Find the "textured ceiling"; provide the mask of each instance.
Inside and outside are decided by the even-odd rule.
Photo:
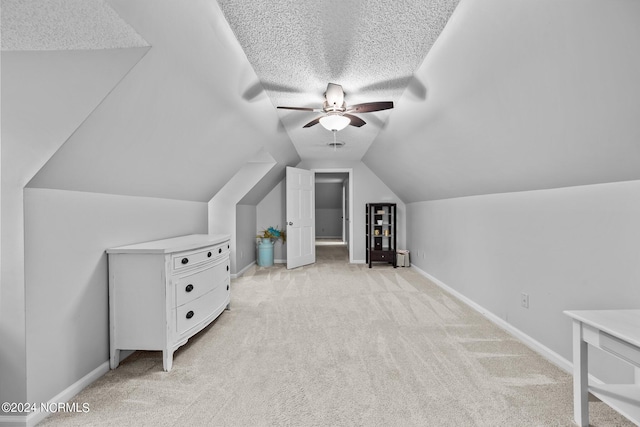
[[[353,160],[361,161],[405,202],[640,179],[640,86],[637,78],[640,68],[640,2],[627,0],[483,0],[399,2],[244,2],[200,0],[161,3],[156,0],[42,0],[35,2],[2,0],[3,117],[34,108],[73,109],[91,74],[103,85],[114,81],[110,69],[92,63],[79,82],[64,69],[85,70],[85,62],[98,55],[117,62],[124,57],[115,47],[153,46],[75,131],[50,115],[39,114],[71,135],[35,177],[29,186],[192,200],[209,200],[245,163],[264,148],[279,164],[267,177],[275,183],[287,164],[343,166]],[[318,125],[306,130],[301,125],[317,117],[317,113],[277,110],[276,105],[319,107],[328,81],[344,85],[347,104],[391,100],[397,104],[393,110],[360,115],[368,124],[360,128],[349,127],[336,135],[346,146],[335,151],[327,145],[333,135]],[[48,98],[46,107],[14,91],[18,86],[42,96],[66,88],[68,95]],[[26,59],[41,55],[43,78],[10,66],[19,59],[30,72]],[[268,188],[265,184],[248,196],[251,203]],[[3,125],[3,136],[12,128]],[[37,133],[48,129],[40,123]],[[9,94],[15,102],[4,102]]]
[[[11,51],[79,50],[142,47],[149,46],[146,41],[119,17],[117,13],[102,0],[52,0],[44,1],[2,0],[2,10],[1,17],[2,33],[1,42],[2,50]]]
[[[260,80],[259,84],[246,88],[242,97],[250,101],[267,93],[274,106],[299,106],[319,108],[323,101],[323,94],[329,82],[343,85],[347,105],[378,101],[397,101],[408,86],[424,98],[425,89],[415,86],[412,76],[445,26],[459,0],[403,1],[346,1],[339,0],[308,2],[289,0],[273,2],[218,0],[219,5]],[[302,130],[304,124],[318,117],[319,113],[278,110],[282,121],[302,159],[336,158],[359,160],[369,148],[393,110],[360,115],[368,124],[360,128],[349,126],[336,136],[347,144],[337,152],[327,145],[333,138],[330,132],[318,125]]]
[[[2,0],[2,82],[3,152],[17,123],[24,132],[16,140],[23,144],[27,135],[47,135],[47,148],[63,144],[32,181],[29,186],[202,201],[209,200],[250,159],[263,149],[278,162],[265,179],[274,186],[287,165],[337,167],[359,160],[406,203],[447,198],[640,179],[640,25],[639,0],[460,0],[400,2],[319,1],[315,2],[204,0],[176,1],[138,0]],[[395,109],[360,115],[368,124],[360,128],[348,127],[336,136],[347,145],[335,151],[327,145],[333,135],[318,125],[306,130],[301,125],[317,117],[317,113],[277,110],[276,105],[319,107],[328,81],[344,85],[347,104],[393,100]],[[127,62],[141,49],[148,52],[84,120],[89,92],[84,93],[83,84],[95,89],[112,87]],[[264,180],[243,202],[253,203],[270,190]],[[14,124],[3,120],[15,114]]]

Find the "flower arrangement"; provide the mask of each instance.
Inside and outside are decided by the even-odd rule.
[[[267,238],[274,242],[281,239],[284,244],[286,241],[286,231],[279,229],[275,227],[268,227],[260,232],[256,237],[259,238]]]

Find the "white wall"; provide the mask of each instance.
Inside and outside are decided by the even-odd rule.
[[[286,191],[285,180],[283,180],[256,206],[256,234],[271,226],[281,229],[286,229]],[[284,245],[279,239],[274,246],[274,260],[277,262],[286,262],[287,255],[286,248],[286,242]],[[254,250],[254,260],[255,258],[255,236],[253,236]]]
[[[315,213],[316,237],[321,238],[342,238],[342,209],[320,209],[316,208]],[[339,191],[342,191],[341,187]]]
[[[26,189],[24,194],[25,206],[25,277],[27,340],[27,388],[28,402],[45,402],[109,359],[108,310],[108,273],[106,249],[115,246],[187,234],[207,232],[207,203],[43,189]]]
[[[127,72],[140,58],[144,51],[139,49],[103,50],[99,53],[88,51],[42,52],[2,52],[2,115],[1,119],[2,205],[1,244],[2,248],[0,287],[3,296],[0,305],[0,343],[0,401],[23,402],[27,399],[26,375],[25,308],[24,212],[23,189],[38,171]]]
[[[250,205],[242,205],[238,204],[236,207],[236,226],[235,239],[236,269],[233,274],[240,272],[256,260],[255,247],[255,236],[256,214],[257,210],[256,206]]]
[[[561,311],[572,309],[640,308],[640,181],[627,182],[525,192],[489,195],[408,204],[409,247],[413,264],[565,358],[571,362],[571,322]],[[600,356],[593,356],[590,361],[597,375],[605,379],[625,379],[631,373],[618,365],[612,369],[605,369]],[[520,306],[520,293],[529,294],[529,310]]]
[[[397,203],[397,225],[398,231],[397,242],[398,248],[404,248],[406,244],[406,225],[405,204],[362,162],[349,162],[345,164],[337,162],[302,162],[298,167],[313,169],[327,169],[332,167],[339,168],[348,167],[352,168],[353,192],[352,196],[353,206],[353,215],[351,219],[351,227],[353,231],[353,238],[352,245],[354,262],[365,262],[365,207],[368,202],[386,202]]]
[[[343,226],[342,222],[343,208],[343,183],[322,183],[316,182],[315,187],[315,199],[316,237],[326,237],[341,238]]]
[[[266,152],[262,152],[257,155],[267,157],[262,161],[249,161],[238,171],[208,203],[208,232],[211,234],[226,234],[230,235],[230,254],[231,274],[236,274],[239,270],[237,263],[238,252],[237,251],[238,243],[236,232],[243,224],[238,225],[236,222],[238,218],[237,205],[243,197],[249,193],[255,185],[259,183],[274,166],[276,164],[272,157]],[[245,242],[240,242],[240,246],[246,244]]]
[[[369,202],[388,202],[397,203],[398,217],[398,232],[397,243],[399,248],[403,248],[406,244],[406,224],[405,205],[363,162],[334,161],[304,161],[297,165],[298,168],[309,169],[318,169],[326,172],[331,169],[352,169],[353,191],[352,197],[353,201],[353,215],[350,220],[353,231],[352,249],[354,262],[365,263],[365,205]]]

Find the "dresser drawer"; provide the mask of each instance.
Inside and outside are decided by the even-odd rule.
[[[230,295],[230,278],[227,278],[222,284],[222,285],[217,287],[212,291],[216,296],[216,300],[219,301],[226,301]]]
[[[215,266],[211,265],[205,269],[192,274],[191,274],[174,279],[174,284],[176,296],[176,306],[180,306],[201,296],[212,290],[215,286],[220,284],[220,280],[216,281],[216,275]]]
[[[213,267],[214,273],[214,280],[217,285],[222,285],[228,282],[230,277],[230,261],[228,257],[223,259],[216,261]]]
[[[226,286],[230,275],[229,270],[230,266],[229,257],[217,259],[204,266],[204,269],[199,269],[194,273],[178,276],[173,281],[176,295],[175,306],[180,306],[199,297],[204,294],[219,287]]]
[[[393,251],[371,251],[370,256],[372,261],[386,261],[393,262],[395,256],[395,252]]]
[[[229,254],[229,244],[225,242],[221,244],[215,245],[195,251],[178,253],[172,257],[172,266],[174,271],[196,266],[214,259],[225,257]]]
[[[216,304],[219,299],[216,294],[216,290],[209,292],[190,302],[176,308],[177,334],[180,335],[192,328],[199,325],[201,321],[208,317],[210,315],[217,309]]]

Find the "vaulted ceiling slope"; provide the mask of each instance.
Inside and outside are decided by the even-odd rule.
[[[633,0],[517,0],[462,0],[449,23],[415,75],[427,94],[425,99],[416,98],[408,89],[400,99],[387,124],[362,160],[406,202],[430,200],[482,194],[542,189],[640,179],[640,2]]]
[[[241,95],[258,80],[215,1],[197,0],[186,2],[158,2],[151,0],[111,0],[104,4],[151,47],[143,57],[81,123],[29,183],[29,187],[48,188],[208,202],[246,162],[262,149],[266,149],[275,160],[279,168],[298,163],[300,158],[280,123],[274,108],[267,99],[244,100]],[[49,19],[63,21],[51,27],[66,29],[64,36],[72,40],[76,30],[89,31],[61,12],[49,15]],[[80,0],[49,0],[46,9],[63,4],[66,12],[82,16],[88,13]],[[68,109],[83,87],[69,84],[71,91],[58,100],[60,110]],[[28,37],[32,22],[28,22],[17,34]],[[98,40],[102,31],[101,25],[93,25]],[[97,47],[97,53],[114,54],[104,47]],[[46,59],[57,65],[57,55],[49,55]],[[271,174],[274,186],[279,178],[278,174]],[[78,51],[95,48],[71,46]],[[45,72],[39,84],[47,81]],[[12,84],[3,78],[3,86]]]
[[[18,185],[21,190],[104,98],[145,54],[149,48],[149,44],[101,0],[42,2],[28,2],[12,0],[2,0],[1,26],[2,65],[2,154],[3,198],[7,197],[7,183]]]
[[[248,160],[264,149],[278,162],[267,178],[276,183],[286,165],[319,159],[361,160],[406,202],[640,179],[640,3],[636,0],[495,0],[366,1],[266,2],[217,1],[159,2],[152,0],[48,0],[37,3],[42,10],[21,13],[18,9],[32,2],[2,0],[3,66],[13,71],[2,75],[3,155],[7,146],[7,114],[22,117],[20,132],[42,125],[27,122],[47,114],[24,115],[39,104],[5,87],[34,87],[27,79],[44,86],[40,94],[63,93],[48,97],[46,108],[74,114],[58,114],[60,127],[53,132],[41,126],[35,136],[61,139],[47,144],[43,165],[29,186],[208,202]],[[395,101],[395,109],[361,115],[368,123],[361,128],[349,127],[336,135],[347,144],[336,152],[326,146],[333,135],[319,126],[300,128],[316,114],[275,109],[279,105],[319,107],[327,82],[343,84],[348,104],[387,100]],[[20,73],[24,64],[38,64],[39,73]],[[83,78],[63,70],[87,70]],[[4,102],[8,93],[23,105]],[[12,133],[13,145],[20,147],[21,137]],[[90,100],[82,91],[95,87]],[[28,55],[38,59],[17,64]],[[261,193],[271,186],[260,184]]]
[[[244,93],[245,98],[252,99],[266,91],[274,106],[321,108],[328,83],[341,84],[346,93],[345,100],[348,105],[380,101],[396,101],[410,82],[413,74],[439,35],[459,0],[398,1],[394,0],[366,0],[346,1],[342,0],[304,1],[287,0],[273,1],[256,1],[218,0],[225,16],[260,80],[261,85]],[[333,141],[331,133],[318,125],[303,129],[303,125],[318,117],[320,113],[279,110],[279,115],[302,160],[332,159],[337,156],[327,144]],[[359,115],[368,124],[359,128],[349,126],[337,134],[338,139],[347,144],[338,153],[339,159],[360,160],[393,110]]]

